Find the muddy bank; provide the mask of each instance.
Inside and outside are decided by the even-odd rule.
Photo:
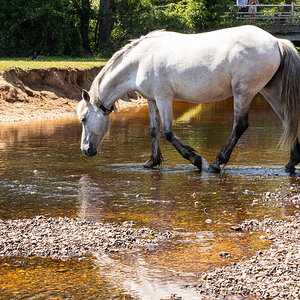
[[[96,67],[86,70],[77,69],[73,68],[63,69],[54,68],[25,71],[21,69],[15,68],[0,72],[0,122],[11,122],[32,120],[53,119],[69,117],[75,117],[77,104],[81,97],[81,92],[83,88],[89,90],[92,81],[102,68],[100,67]],[[132,104],[122,101],[120,103],[120,109]],[[136,101],[133,105],[137,105],[141,101]]]
[[[76,256],[83,256],[97,252],[114,253],[127,250],[133,251],[154,249],[161,242],[171,237],[171,233],[167,231],[165,232],[154,231],[147,228],[134,228],[133,222],[126,222],[121,225],[95,223],[83,220],[76,220],[68,218],[47,218],[40,216],[33,219],[27,219],[0,221],[0,256],[6,257],[17,256],[34,257],[32,256],[65,259]]]

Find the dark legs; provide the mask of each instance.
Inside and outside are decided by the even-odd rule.
[[[232,133],[231,135],[221,150],[217,155],[215,160],[210,166],[208,170],[208,172],[213,173],[219,173],[221,168],[220,166],[223,164],[226,164],[229,160],[231,154],[237,142],[241,136],[248,127],[248,114],[247,114],[242,117],[239,117],[235,120]]]
[[[284,121],[284,113],[283,113],[281,105],[280,106],[281,101],[282,85],[281,81],[278,78],[270,85],[262,90],[261,93],[268,101],[281,120],[283,123]],[[299,139],[297,139],[297,141],[293,149],[291,150],[290,155],[290,160],[288,163],[285,167],[285,171],[290,174],[294,174],[295,172],[295,167],[299,162],[300,164],[300,150]]]
[[[150,132],[152,140],[152,152],[149,159],[147,161],[144,165],[145,168],[153,168],[156,166],[162,165],[161,164],[163,160],[159,145],[159,140],[160,126],[159,115],[157,107],[155,102],[151,100],[148,100],[148,105],[150,121]]]
[[[169,96],[167,95],[164,97],[161,95],[157,97],[156,102],[161,120],[163,129],[164,137],[165,135],[166,140],[170,142],[181,155],[184,158],[188,160],[199,169],[202,170],[202,157],[196,154],[194,149],[186,145],[183,145],[173,132],[172,128],[173,112],[172,103],[173,95]]]
[[[164,134],[166,138],[175,148],[181,155],[184,158],[188,160],[200,170],[202,170],[202,158],[201,156],[196,154],[194,149],[189,146],[185,145],[183,145],[180,141],[174,134],[172,130],[164,129]]]
[[[150,130],[152,141],[152,152],[149,159],[144,165],[145,168],[153,168],[160,165],[163,160],[160,149],[159,144],[159,137],[160,127],[159,114],[157,106],[155,102],[149,99],[148,104],[150,123]],[[202,170],[202,160],[201,156],[197,155],[194,149],[186,145],[183,145],[179,140],[174,134],[171,127],[172,126],[172,109],[171,111],[171,115],[164,114],[165,111],[161,111],[163,116],[167,116],[166,121],[163,117],[163,130],[165,137],[176,149],[183,157],[187,159],[199,169]],[[164,105],[164,109],[168,109],[169,112],[170,110],[169,104],[167,108]]]
[[[232,152],[239,139],[248,127],[248,115],[251,102],[255,94],[253,93],[252,95],[244,91],[243,83],[238,82],[234,83],[232,83],[234,102],[234,120],[233,129],[231,134],[229,138],[225,144],[217,155],[215,161],[209,166],[208,172],[213,173],[219,173],[221,169],[221,165],[226,164],[229,160]]]
[[[300,146],[298,138],[297,141],[295,145],[293,150],[291,151],[290,155],[290,159],[289,163],[285,166],[285,171],[291,174],[294,174],[295,172],[295,167],[299,162],[300,164]]]

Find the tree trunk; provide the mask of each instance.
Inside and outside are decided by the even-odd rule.
[[[81,0],[81,8],[80,25],[80,29],[82,41],[82,45],[85,51],[89,53],[91,52],[90,46],[89,35],[89,28],[90,12],[91,12],[90,8],[90,4],[89,0]]]
[[[98,19],[97,22],[95,36],[95,47],[99,49],[100,48],[102,44],[107,43],[109,42],[114,23],[115,19],[114,16],[115,8],[114,4],[114,0],[100,0]]]

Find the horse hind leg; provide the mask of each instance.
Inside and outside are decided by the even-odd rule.
[[[234,120],[233,129],[231,134],[229,138],[220,151],[217,155],[215,161],[209,166],[208,173],[219,173],[221,169],[221,166],[227,164],[230,158],[232,152],[239,139],[248,127],[248,117],[250,104],[253,97],[248,97],[249,100],[245,101],[246,97],[238,96],[234,96]]]
[[[239,139],[247,128],[248,128],[248,112],[246,115],[240,116],[235,119],[233,129],[231,134],[229,138],[225,144],[217,155],[215,160],[214,161],[210,166],[208,170],[208,172],[213,173],[219,173],[221,169],[221,165],[226,165],[229,160],[232,152],[235,146]]]
[[[290,174],[295,174],[295,166],[300,163],[300,146],[298,138],[296,142],[296,143],[293,149],[291,150],[289,163],[285,166],[285,171]]]
[[[159,140],[160,126],[159,115],[157,107],[155,102],[151,100],[148,100],[148,106],[150,122],[150,133],[152,141],[152,152],[149,159],[145,162],[144,167],[144,168],[148,168],[151,169],[157,166],[160,166],[163,160],[159,145]]]
[[[266,87],[261,91],[261,93],[271,106],[282,122],[283,124],[284,122],[284,115],[283,110],[281,105],[282,83],[281,78],[276,74],[270,83],[268,83]],[[293,149],[291,149],[290,155],[290,159],[288,163],[285,167],[285,171],[290,174],[294,174],[295,172],[295,166],[300,163],[300,148],[299,139],[297,139],[296,143]]]

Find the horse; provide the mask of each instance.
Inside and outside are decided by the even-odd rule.
[[[137,92],[147,99],[150,121],[150,133],[152,141],[152,152],[144,167],[150,169],[161,165],[163,160],[159,144],[160,122],[164,136],[182,156],[199,169],[212,173],[219,173],[222,167],[228,163],[231,154],[237,142],[248,127],[248,116],[251,101],[257,93],[261,93],[271,106],[283,123],[283,132],[280,142],[281,148],[290,150],[290,159],[284,170],[292,175],[295,171],[295,167],[300,161],[300,147],[299,143],[300,125],[300,59],[294,46],[290,41],[276,38],[267,32],[253,25],[242,26],[195,34],[186,34],[159,30],[151,32],[146,35],[132,41],[115,53],[95,78],[89,91],[82,90],[82,99],[77,106],[77,113],[82,125],[81,150],[85,155],[92,156],[97,154],[97,150],[110,127],[110,114],[114,109],[115,102],[119,99],[128,101],[128,93]],[[191,147],[182,143],[172,130],[172,121],[173,117],[172,102],[176,100],[195,103],[210,103],[224,100],[230,97],[234,98],[234,119],[232,133],[211,164],[206,167],[204,159]]]

